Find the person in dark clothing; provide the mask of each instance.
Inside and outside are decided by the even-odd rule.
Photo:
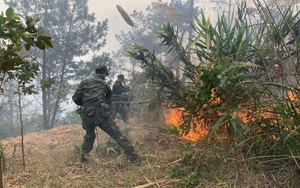
[[[112,94],[113,108],[112,119],[115,119],[117,114],[119,113],[124,123],[128,124],[129,122],[129,120],[127,115],[127,111],[128,99],[126,102],[124,99],[125,95],[122,96],[122,93],[131,91],[133,88],[133,86],[127,87],[125,87],[122,83],[124,80],[125,79],[123,74],[119,74],[121,75],[118,75],[117,79],[114,83],[112,89]]]
[[[126,111],[131,112],[129,113],[133,113],[133,110],[131,108],[131,103],[134,99],[134,97],[132,93],[131,92],[127,94],[122,94],[121,99],[125,102],[127,109],[126,107]]]
[[[136,164],[140,164],[141,160],[139,156],[135,151],[129,140],[121,133],[116,124],[111,117],[111,100],[112,92],[110,86],[105,82],[105,78],[108,74],[106,66],[97,66],[96,68],[94,77],[85,79],[86,80],[81,81],[74,94],[72,98],[75,103],[81,107],[76,112],[81,116],[83,127],[86,132],[82,145],[82,149],[81,162],[87,162],[86,156],[93,148],[94,143],[95,139],[95,129],[97,125],[100,128],[113,138],[124,150],[126,155],[128,155],[130,160]]]

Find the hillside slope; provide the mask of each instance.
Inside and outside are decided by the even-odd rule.
[[[65,188],[69,187],[122,188],[179,188],[183,187],[192,188],[240,187],[244,188],[277,187],[294,187],[300,183],[299,174],[287,170],[275,163],[270,163],[267,169],[260,164],[252,163],[240,150],[238,154],[238,162],[233,154],[228,156],[229,147],[217,141],[209,141],[201,140],[192,143],[177,136],[168,134],[167,129],[163,123],[157,123],[149,124],[141,123],[134,119],[130,119],[132,123],[125,125],[118,120],[117,123],[121,130],[127,136],[143,160],[142,166],[136,166],[130,163],[118,149],[116,145],[108,135],[101,130],[97,129],[97,136],[93,150],[88,157],[89,162],[82,164],[79,160],[81,144],[85,132],[80,125],[64,125],[40,132],[24,135],[25,170],[23,170],[20,142],[20,137],[1,140],[5,148],[3,168],[3,176],[4,188]]]
[[[106,187],[132,187],[142,185],[149,187],[155,186],[161,184],[167,185],[174,181],[168,178],[168,164],[181,159],[180,153],[176,153],[174,149],[180,143],[187,143],[176,136],[171,136],[160,127],[155,127],[138,123],[131,119],[131,124],[125,125],[118,120],[117,123],[120,128],[132,142],[137,151],[143,159],[143,166],[136,166],[128,162],[125,158],[123,153],[119,154],[103,152],[98,152],[97,147],[110,140],[109,136],[100,129],[97,129],[97,136],[93,150],[88,158],[89,162],[85,164],[79,163],[79,150],[85,132],[80,125],[64,125],[56,127],[52,129],[24,135],[25,166],[26,165],[25,171],[23,171],[20,142],[22,137],[10,138],[2,140],[5,150],[5,170],[4,177],[5,187]]]

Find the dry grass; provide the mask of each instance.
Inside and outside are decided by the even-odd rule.
[[[117,188],[134,187],[138,188],[155,187],[173,188],[183,187],[289,187],[289,182],[294,181],[288,172],[271,169],[264,171],[257,164],[256,167],[245,160],[240,160],[242,183],[237,183],[237,173],[235,159],[231,156],[225,157],[228,151],[226,146],[216,143],[210,143],[202,141],[190,144],[188,141],[182,140],[175,136],[169,135],[160,125],[152,125],[142,124],[131,119],[131,124],[125,126],[120,121],[118,124],[122,129],[132,129],[127,135],[143,159],[144,161],[142,166],[136,166],[131,164],[125,159],[123,154],[116,156],[101,155],[94,149],[88,158],[89,162],[85,164],[79,163],[79,150],[84,132],[80,125],[69,125],[56,127],[50,130],[25,135],[26,168],[23,172],[21,161],[19,143],[21,138],[10,138],[3,141],[4,146],[7,146],[5,152],[5,167],[4,177],[5,187],[19,188],[24,187],[89,187]],[[108,136],[100,130],[97,131],[98,136],[95,145],[103,143],[108,140]],[[193,174],[195,167],[198,167],[198,172]],[[194,180],[196,185],[191,186]]]

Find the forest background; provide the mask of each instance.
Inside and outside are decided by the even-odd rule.
[[[55,66],[50,65],[45,65],[53,68],[53,70],[48,70],[42,69],[38,75],[35,84],[39,94],[26,95],[23,99],[23,111],[29,114],[22,113],[26,120],[25,133],[51,128],[57,125],[64,124],[75,123],[68,120],[73,120],[78,121],[78,118],[68,116],[77,108],[71,99],[75,83],[92,73],[94,67],[102,61],[109,61],[110,76],[108,77],[108,81],[111,85],[119,73],[125,74],[129,78],[127,84],[131,81],[136,82],[136,78],[132,78],[136,72],[141,70],[135,61],[124,57],[125,51],[128,45],[133,41],[140,42],[148,47],[159,49],[160,47],[152,32],[157,27],[165,21],[172,20],[172,18],[165,15],[161,12],[153,9],[152,4],[145,1],[136,3],[131,1],[125,4],[120,4],[132,12],[132,18],[135,24],[133,27],[126,23],[117,9],[115,2],[105,3],[101,3],[93,1],[83,1],[84,7],[77,11],[87,11],[88,14],[83,16],[93,16],[90,18],[81,18],[91,23],[81,26],[87,28],[92,25],[102,24],[98,29],[98,34],[92,37],[99,37],[99,41],[86,40],[85,43],[79,42],[72,47],[73,51],[68,58],[62,57],[60,61],[50,59],[51,57],[56,58],[55,51],[49,50],[49,56],[46,54],[33,54],[38,60],[40,64],[52,61]],[[4,120],[0,122],[4,123],[1,133],[1,138],[19,135],[18,125],[14,121],[18,118],[18,113],[14,113],[16,107],[13,103],[12,94],[14,90],[10,83],[5,93],[2,97],[6,96],[2,101],[10,101],[2,108]],[[193,10],[189,10],[190,2],[178,1],[172,1],[173,6],[190,16],[194,13],[199,14],[200,10],[208,12],[221,12],[228,9],[228,15],[230,15],[236,3],[229,4],[225,1],[220,3],[208,2],[193,2]],[[47,9],[42,7],[36,10],[29,6],[22,5],[22,2],[18,3],[15,1],[3,1],[8,4],[2,7],[12,5],[17,12],[32,14],[38,14],[42,17],[46,14],[39,12]],[[68,33],[56,33],[57,40],[65,40],[63,46],[56,46],[57,50],[61,52],[62,47],[69,51],[70,49],[65,47],[68,43],[65,38],[82,32],[76,28],[72,28],[69,24],[68,29],[73,29]],[[51,32],[52,28],[56,27],[62,30],[67,29],[65,22],[73,25],[71,14],[69,20],[48,24],[39,23],[44,27],[45,32]],[[44,90],[40,88],[41,81],[45,82],[46,85],[52,87]],[[74,71],[71,69],[78,69],[80,77],[74,78]],[[185,24],[185,33],[188,29],[186,23],[181,21],[181,25]],[[76,51],[75,48],[80,49],[76,45],[81,45],[80,51]],[[63,9],[65,5],[61,5],[59,9]],[[93,46],[89,46],[88,43],[93,43]],[[179,67],[176,67],[178,76]],[[214,4],[219,5],[214,8]],[[36,2],[43,3],[41,0]],[[136,5],[138,8],[133,10]],[[49,17],[49,19],[58,19],[54,18]],[[53,2],[54,5],[59,2]],[[77,40],[75,37],[71,40]],[[47,60],[42,58],[49,58]]]
[[[148,6],[145,12],[133,11],[129,16],[124,9],[118,10],[124,20],[133,29],[115,36],[122,48],[111,53],[104,52],[93,56],[90,60],[76,60],[76,57],[84,56],[105,46],[108,29],[108,19],[96,23],[94,15],[89,13],[86,1],[75,0],[71,1],[25,1],[4,0],[14,9],[9,9],[2,16],[0,21],[4,23],[2,32],[1,91],[1,136],[5,137],[53,128],[58,125],[66,125],[80,122],[75,112],[64,113],[60,103],[69,103],[69,96],[78,81],[92,74],[95,66],[103,63],[108,66],[111,75],[117,75],[121,69],[128,78],[126,84],[137,85],[130,102],[135,113],[134,117],[152,125],[163,119],[166,124],[164,115],[169,114],[175,110],[182,121],[167,131],[173,134],[184,137],[194,132],[198,137],[194,141],[205,139],[218,143],[222,141],[232,148],[228,150],[234,156],[238,178],[237,182],[242,183],[239,162],[259,162],[263,168],[269,166],[284,173],[289,186],[298,182],[297,175],[299,168],[299,89],[299,15],[298,1],[273,1],[263,2],[256,0],[249,2],[215,1],[214,11],[221,10],[215,20],[205,12],[205,6],[200,7],[192,0],[186,2],[173,0],[166,4],[156,2]],[[177,175],[192,178],[193,182],[184,182],[189,185],[196,185],[201,166],[196,165],[186,174],[181,174],[175,169]],[[42,114],[39,109],[33,111],[31,105],[37,101],[42,107]],[[23,17],[19,14],[26,15],[34,13],[40,16]],[[189,160],[195,160],[195,155],[188,153]],[[18,14],[14,14],[13,10],[17,10]],[[109,79],[110,85],[114,79]],[[34,97],[28,99],[26,95]]]

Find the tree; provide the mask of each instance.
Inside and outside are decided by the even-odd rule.
[[[12,84],[14,83],[21,89],[22,93],[27,94],[37,93],[36,89],[32,83],[32,81],[37,75],[39,67],[38,63],[30,56],[29,51],[30,49],[30,53],[35,49],[40,49],[44,50],[47,48],[52,47],[52,39],[49,34],[45,35],[42,28],[36,24],[40,21],[39,15],[22,17],[20,14],[16,14],[12,8],[8,8],[5,15],[3,13],[0,17],[0,22],[1,26],[0,31],[0,40],[1,44],[0,49],[0,92],[3,98],[3,102],[1,103],[7,103],[4,101],[5,97],[7,102],[10,106],[10,112],[8,116],[12,118],[9,121],[13,123],[13,93],[18,90],[13,90]],[[4,93],[4,87],[8,85],[10,90]]]
[[[214,10],[218,11],[222,9],[224,9],[224,13],[225,12],[227,12],[227,25],[230,26],[232,13],[233,13],[232,8],[236,5],[238,1],[233,2],[233,0],[210,0],[215,3],[216,3],[216,8],[215,6]],[[226,7],[224,8],[224,5],[228,7],[226,9]]]
[[[128,64],[126,62],[131,61],[128,63],[132,66],[131,71],[133,75],[137,68],[138,63],[134,60],[130,60],[122,58],[126,52],[126,50],[131,43],[135,42],[147,47],[155,49],[156,53],[163,59],[167,67],[168,67],[176,72],[176,76],[180,77],[180,60],[173,61],[172,54],[165,53],[167,47],[160,45],[160,41],[158,41],[154,36],[153,31],[162,25],[162,23],[169,21],[172,26],[177,26],[178,30],[177,31],[178,36],[180,36],[180,40],[189,43],[188,39],[192,36],[191,29],[188,24],[194,19],[191,19],[193,14],[199,14],[199,8],[194,5],[194,0],[183,1],[181,0],[172,0],[169,4],[167,3],[156,2],[146,8],[147,13],[146,15],[142,12],[133,11],[131,15],[134,21],[136,26],[132,30],[127,33],[122,32],[120,35],[116,35],[117,40],[119,41],[122,46],[121,49],[114,54],[114,57],[118,58],[122,65]]]
[[[0,39],[1,43],[0,50],[0,92],[2,96],[3,90],[3,85],[9,80],[14,80],[18,83],[18,88],[19,104],[21,103],[21,94],[30,94],[35,93],[34,87],[31,83],[37,74],[38,68],[38,64],[32,60],[32,58],[24,52],[29,51],[32,47],[36,47],[40,49],[44,50],[48,47],[52,47],[51,38],[52,37],[43,35],[43,31],[42,27],[37,27],[36,23],[40,20],[38,16],[31,17],[27,15],[25,19],[19,14],[14,13],[14,9],[8,8],[6,11],[6,17],[2,13],[0,16]],[[3,188],[2,173],[2,164],[4,156],[3,152],[4,149],[1,143],[0,146],[0,187]],[[23,164],[24,169],[25,167],[23,133],[21,131],[21,141]],[[20,113],[21,129],[23,132],[22,112],[21,106],[19,105]],[[2,109],[3,105],[2,103],[0,109]]]
[[[24,0],[4,0],[8,5],[23,13],[37,13],[40,15],[42,22],[41,24],[46,31],[51,32],[54,39],[54,48],[46,52],[36,54],[41,65],[42,70],[41,75],[40,82],[42,90],[43,122],[43,126],[46,130],[54,126],[55,120],[60,109],[59,104],[66,99],[67,94],[70,87],[68,77],[73,75],[76,71],[74,68],[75,64],[74,57],[84,56],[91,51],[98,50],[105,45],[106,41],[105,38],[107,34],[107,20],[96,23],[94,14],[88,13],[87,1],[83,0],[67,0],[63,1],[57,0],[50,1],[46,0],[34,0],[30,1]]]
[[[74,62],[74,64],[72,68],[76,70],[76,74],[73,74],[68,77],[68,78],[76,80],[82,80],[93,75],[94,72],[96,67],[101,64],[102,65],[104,65],[111,68],[108,70],[110,75],[114,75],[113,70],[112,68],[114,63],[112,59],[110,58],[110,54],[106,53],[104,53],[100,55],[94,55],[91,60]]]
[[[36,47],[40,49],[44,50],[49,47],[52,47],[51,38],[50,36],[43,35],[43,31],[42,27],[36,28],[36,23],[40,21],[40,19],[38,16],[22,18],[21,15],[15,13],[13,8],[8,8],[6,11],[6,17],[2,14],[0,17],[0,40],[1,44],[0,49],[0,72],[1,80],[0,91],[3,92],[3,88],[2,87],[6,80],[14,79],[19,82],[20,86],[25,94],[29,93],[30,95],[32,92],[32,85],[28,86],[26,85],[37,73],[37,66],[32,64],[32,60],[29,55],[24,52],[27,51],[32,47]],[[29,73],[31,76],[25,79],[22,74],[14,74],[16,71],[29,68]]]

